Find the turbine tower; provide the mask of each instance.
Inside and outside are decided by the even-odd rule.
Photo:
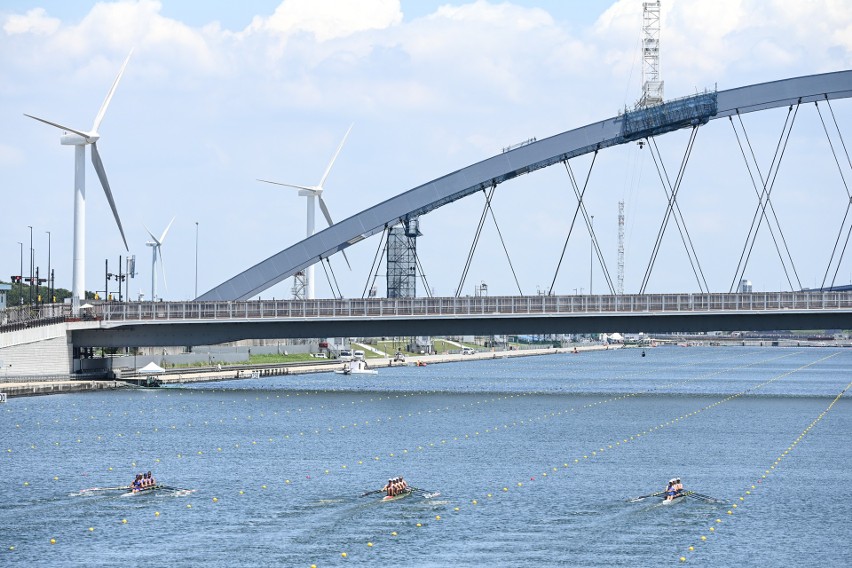
[[[75,147],[74,220],[72,279],[72,311],[75,315],[79,313],[80,299],[85,300],[85,151],[86,145],[91,145],[91,160],[102,186],[120,232],[125,248],[129,251],[126,239],[109,184],[97,147],[100,136],[98,131],[107,109],[132,54],[132,49],[126,59],[100,108],[90,131],[86,132],[72,128],[24,113],[29,117],[65,131],[65,133],[60,139],[61,145],[71,145]]]
[[[161,266],[161,271],[163,275],[164,285],[167,286],[164,263],[162,255],[161,247],[168,232],[175,219],[174,217],[168,225],[159,238],[155,237],[151,231],[145,227],[153,242],[149,241],[145,245],[152,247],[152,268],[151,277],[152,281],[151,288],[151,301],[157,301],[156,288],[156,270],[158,259],[159,258]]]
[[[349,127],[335,153],[328,165],[319,183],[313,186],[308,186],[284,183],[260,179],[258,181],[286,187],[294,188],[299,190],[299,195],[307,197],[307,220],[306,237],[311,237],[315,231],[315,206],[317,199],[324,216],[329,226],[334,224],[328,209],[322,197],[324,189],[324,184],[327,179],[335,161],[339,154],[354,124]],[[309,265],[305,272],[306,299],[315,299],[315,277],[314,265]],[[347,264],[351,271],[351,266],[344,251],[341,251]]]

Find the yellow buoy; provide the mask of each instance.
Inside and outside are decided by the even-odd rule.
[[[213,497],[212,500],[214,503],[218,502],[218,498],[217,497]]]
[[[346,552],[342,552],[341,555],[344,559],[345,558],[347,557],[347,553]]]
[[[441,520],[441,519],[440,515],[436,515],[435,519],[437,520]]]
[[[393,536],[397,536],[397,532],[395,531],[390,534]]]
[[[126,519],[122,519],[122,524],[127,524],[127,520]]]
[[[373,543],[372,542],[368,542],[367,545],[369,547],[373,547]]]
[[[56,544],[56,541],[53,537],[50,541],[51,544]]]
[[[685,562],[686,560],[687,559],[683,556],[680,557],[680,562]]]
[[[160,515],[160,512],[158,511],[157,511],[153,514],[157,517],[161,516]]]

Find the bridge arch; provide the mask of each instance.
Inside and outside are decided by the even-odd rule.
[[[688,97],[644,110],[630,112],[568,131],[509,150],[411,189],[337,223],[269,257],[201,295],[199,301],[243,300],[257,295],[311,265],[408,218],[418,216],[515,177],[601,149],[626,143],[648,136],[666,133],[724,117],[803,103],[852,97],[852,70],[790,78]]]

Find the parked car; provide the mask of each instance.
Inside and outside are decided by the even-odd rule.
[[[318,358],[327,359],[327,357],[326,353],[322,352],[319,352],[311,355],[315,358]]]
[[[462,350],[462,355],[471,355],[476,353],[477,352],[473,349],[469,347],[463,347]]]
[[[363,350],[354,350],[352,353],[352,358],[355,360],[364,360],[365,356],[365,354]]]
[[[340,361],[349,362],[353,360],[353,356],[351,351],[349,350],[341,350],[339,354],[338,358]]]

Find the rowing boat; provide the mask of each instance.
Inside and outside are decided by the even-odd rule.
[[[174,489],[168,486],[158,485],[153,485],[155,486],[146,487],[139,489],[134,490],[130,490],[122,494],[122,496],[130,496],[151,493],[161,490],[169,490]]]
[[[679,502],[685,500],[687,494],[685,492],[675,496],[671,499],[664,498],[662,502],[663,505],[671,505]]]
[[[382,502],[386,502],[398,500],[404,498],[415,492],[411,489],[407,489],[399,494],[392,496],[386,495],[382,500]]]

